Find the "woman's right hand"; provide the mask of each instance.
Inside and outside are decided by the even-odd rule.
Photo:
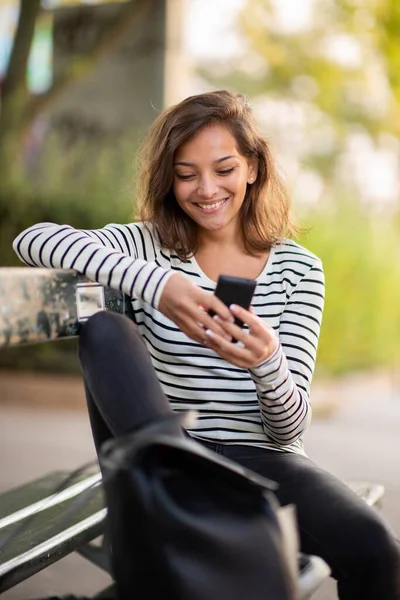
[[[169,278],[161,295],[158,309],[168,318],[176,324],[182,332],[195,341],[204,345],[207,345],[208,336],[204,332],[209,329],[218,334],[227,337],[226,333],[218,324],[214,318],[209,315],[207,311],[211,309],[223,320],[233,322],[234,318],[226,305],[213,294],[206,292],[184,276],[178,273],[176,273]]]

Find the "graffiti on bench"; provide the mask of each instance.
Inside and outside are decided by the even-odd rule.
[[[90,282],[84,277],[71,270],[34,269],[21,267],[22,268],[0,268],[0,347],[12,346],[78,335],[80,324],[97,311],[105,309],[124,314],[126,310],[124,294],[104,288],[98,284]]]

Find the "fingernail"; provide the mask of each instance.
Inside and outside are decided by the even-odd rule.
[[[206,335],[210,337],[213,337],[214,335],[214,333],[209,329],[208,328],[205,332]]]
[[[214,315],[213,318],[215,321],[220,322],[221,320],[219,316],[218,315]]]
[[[229,309],[233,312],[235,312],[238,308],[239,307],[235,304],[231,304],[229,307]]]

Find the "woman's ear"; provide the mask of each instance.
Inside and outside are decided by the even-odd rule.
[[[253,160],[249,161],[249,166],[247,182],[250,184],[254,183],[254,182],[257,178],[258,171],[258,167],[256,159],[251,159]]]

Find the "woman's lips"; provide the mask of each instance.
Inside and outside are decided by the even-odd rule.
[[[196,207],[197,205],[202,211],[207,212],[213,212],[217,210],[221,207],[227,202],[228,198],[225,198],[218,201],[216,201],[212,203],[196,203]]]

